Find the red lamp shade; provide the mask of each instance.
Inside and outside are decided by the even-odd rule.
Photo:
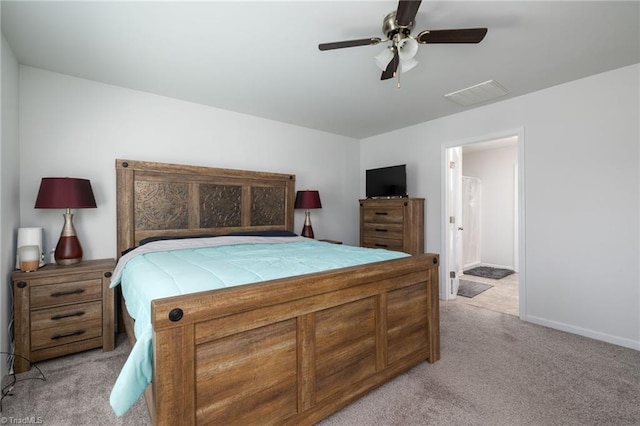
[[[96,204],[90,181],[86,179],[70,178],[53,178],[50,177],[42,179],[35,205],[35,208],[58,208],[67,209],[64,214],[65,222],[57,245],[54,253],[54,257],[57,263],[61,265],[70,265],[78,263],[82,260],[82,249],[72,222],[73,216],[70,211],[71,208],[96,208]]]
[[[90,181],[86,179],[72,178],[56,178],[48,177],[42,179],[35,206],[35,208],[97,208]]]
[[[296,209],[311,209],[322,208],[318,190],[305,190],[303,191],[298,191],[296,195],[295,206]]]
[[[305,216],[305,220],[301,236],[309,238],[314,238],[314,233],[311,225],[309,208],[310,209],[322,208],[318,190],[305,190],[297,192],[294,207],[297,209],[306,209]]]

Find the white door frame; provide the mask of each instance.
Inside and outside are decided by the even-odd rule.
[[[518,215],[516,219],[518,228],[517,239],[518,248],[517,253],[519,276],[519,316],[522,320],[527,317],[525,296],[526,290],[525,233],[525,166],[524,127],[494,134],[479,136],[462,140],[455,140],[442,143],[441,148],[441,236],[440,300],[448,300],[455,298],[450,296],[451,282],[447,266],[450,262],[448,250],[448,235],[449,219],[447,215],[447,202],[448,174],[447,149],[455,147],[484,142],[516,136],[518,149],[517,172],[518,197],[517,204]]]
[[[462,215],[462,146],[455,147],[450,147],[445,150],[446,160],[445,164],[446,172],[444,196],[445,198],[444,209],[445,221],[446,225],[444,237],[446,248],[443,252],[447,254],[446,261],[440,264],[450,275],[446,276],[447,284],[446,300],[454,300],[457,296],[457,291],[459,284],[459,273],[462,268],[462,223],[461,219]]]

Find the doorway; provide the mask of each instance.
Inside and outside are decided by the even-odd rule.
[[[445,187],[443,204],[444,232],[443,246],[444,285],[441,289],[441,298],[519,316],[524,318],[524,278],[522,260],[524,237],[522,167],[523,148],[522,131],[506,135],[461,142],[444,147],[444,172]],[[514,271],[505,278],[486,277],[464,274],[475,266]],[[471,298],[460,296],[468,286],[486,288],[486,284],[492,287]],[[457,293],[462,282],[463,288]]]

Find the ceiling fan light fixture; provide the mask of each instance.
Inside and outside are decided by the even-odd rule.
[[[394,56],[394,54],[391,47],[387,47],[382,51],[374,57],[375,62],[378,67],[383,71],[387,68],[388,64],[390,63]]]
[[[401,60],[407,61],[413,59],[417,53],[418,49],[418,42],[414,38],[408,37],[402,39],[397,43],[398,53]]]
[[[412,58],[411,59],[405,60],[401,59],[400,62],[400,72],[404,73],[409,71],[415,67],[418,63],[418,61]]]

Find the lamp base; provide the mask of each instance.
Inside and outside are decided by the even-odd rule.
[[[313,239],[314,237],[314,233],[312,228],[311,225],[304,225],[301,235],[301,236]]]
[[[310,211],[306,209],[305,214],[305,220],[303,228],[301,235],[304,237],[310,238],[314,239],[314,233],[311,224],[310,215]]]
[[[82,258],[82,249],[77,236],[61,236],[56,247],[54,254],[55,262],[59,265],[73,265],[81,262]]]
[[[65,221],[62,232],[54,253],[54,258],[57,264],[63,266],[76,264],[81,262],[83,253],[72,222],[73,215],[69,212],[64,214]]]

